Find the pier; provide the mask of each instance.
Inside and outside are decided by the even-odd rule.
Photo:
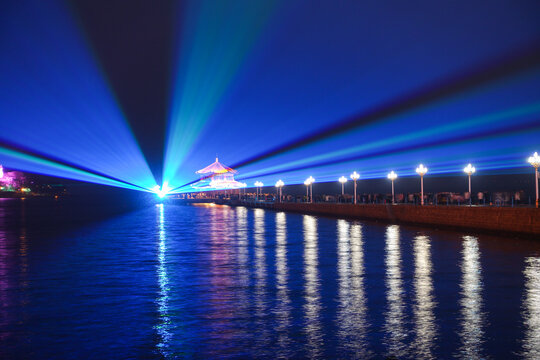
[[[345,218],[364,219],[397,223],[412,224],[428,226],[471,230],[484,232],[513,234],[531,237],[540,236],[540,209],[531,207],[466,206],[437,206],[431,205],[417,206],[413,205],[371,204],[310,203],[296,203],[260,201],[244,201],[221,199],[211,201],[217,204],[263,208],[280,211]],[[178,200],[182,203],[210,202],[192,199],[188,201]]]

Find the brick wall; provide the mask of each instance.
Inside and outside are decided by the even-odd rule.
[[[423,206],[359,204],[360,205],[318,203],[314,204],[294,203],[276,203],[273,207],[277,210],[343,217],[349,217],[380,220],[396,222],[423,224],[493,231],[520,233],[531,235],[540,235],[540,209],[530,208],[484,207],[452,206]]]

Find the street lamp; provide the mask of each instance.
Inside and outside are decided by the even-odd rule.
[[[282,198],[282,187],[284,186],[284,182],[282,180],[278,180],[275,185],[278,189],[279,191],[279,202],[281,202]]]
[[[310,204],[311,203],[313,202],[312,191],[312,185],[315,181],[315,180],[311,175],[309,178],[305,180],[304,184],[306,185],[307,195],[310,200]]]
[[[337,180],[342,184],[342,196],[344,196],[344,184],[348,181],[346,177],[342,176]]]
[[[470,163],[464,168],[464,172],[468,175],[469,195],[470,201],[470,206],[472,205],[472,201],[471,182],[471,175],[475,173],[476,169]]]
[[[256,181],[254,185],[256,186],[257,196],[257,201],[259,201],[259,193],[261,192],[260,189],[262,186],[263,188],[263,183],[259,181]]]
[[[392,171],[387,175],[388,179],[390,179],[392,183],[392,204],[395,204],[394,187],[394,180],[399,176],[393,171]]]
[[[528,162],[535,168],[535,178],[536,198],[536,208],[538,208],[539,204],[539,187],[538,183],[539,179],[539,174],[538,169],[540,165],[540,157],[536,151],[534,155],[528,158]]]
[[[354,204],[358,203],[357,202],[357,181],[360,177],[360,173],[359,175],[355,170],[350,176],[350,177],[354,182]]]
[[[428,169],[422,164],[420,164],[419,167],[416,168],[416,172],[420,175],[421,179],[421,205],[424,205],[424,201],[423,182],[423,177],[428,171]]]

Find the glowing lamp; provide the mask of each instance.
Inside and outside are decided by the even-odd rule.
[[[535,178],[536,198],[536,206],[538,209],[539,203],[539,188],[538,184],[539,176],[538,169],[540,165],[540,157],[536,151],[532,156],[528,158],[528,162],[535,168]]]
[[[528,158],[528,162],[536,169],[538,169],[540,166],[540,157],[536,151],[533,155]]]
[[[282,188],[284,185],[284,183],[281,179],[277,181],[275,185],[279,190],[279,200],[281,203],[282,197]]]
[[[428,171],[428,168],[427,168],[423,166],[425,165],[421,164],[416,168],[416,173],[420,175],[420,176],[424,176]]]
[[[360,177],[360,173],[359,175],[355,170],[350,176],[350,177],[354,182],[354,204],[358,203],[357,202],[357,181]]]
[[[261,192],[260,188],[263,187],[263,183],[259,181],[256,181],[254,184],[256,188],[257,192],[257,202],[259,199],[259,193]]]
[[[399,176],[393,171],[392,171],[387,175],[388,179],[389,179],[393,181]]]
[[[315,181],[315,180],[311,175],[309,178],[304,181],[304,185],[306,185],[307,196],[310,200],[310,202],[313,202],[312,189],[312,185]]]
[[[470,176],[470,175],[474,174],[476,170],[474,166],[471,166],[473,165],[469,163],[463,170],[464,172]]]
[[[391,180],[392,186],[392,204],[396,203],[395,202],[394,187],[394,180],[399,176],[393,171],[392,171],[386,176]]]
[[[421,179],[421,205],[424,205],[424,200],[423,181],[423,177],[428,171],[428,169],[422,164],[420,164],[416,169],[416,173],[417,173],[420,175]]]
[[[468,176],[469,194],[470,201],[470,205],[472,205],[471,179],[471,175],[475,173],[476,169],[469,163],[463,170]]]
[[[348,181],[346,177],[342,176],[337,180],[341,183],[342,187],[342,196],[344,196],[344,184]]]

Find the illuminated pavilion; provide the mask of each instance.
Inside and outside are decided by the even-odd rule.
[[[246,183],[237,182],[234,178],[234,174],[238,173],[237,171],[220,163],[216,156],[216,161],[208,166],[196,172],[197,174],[201,175],[201,179],[192,185],[193,188],[204,190],[205,189],[211,190],[212,189],[222,190],[229,189],[237,189],[246,187]]]

